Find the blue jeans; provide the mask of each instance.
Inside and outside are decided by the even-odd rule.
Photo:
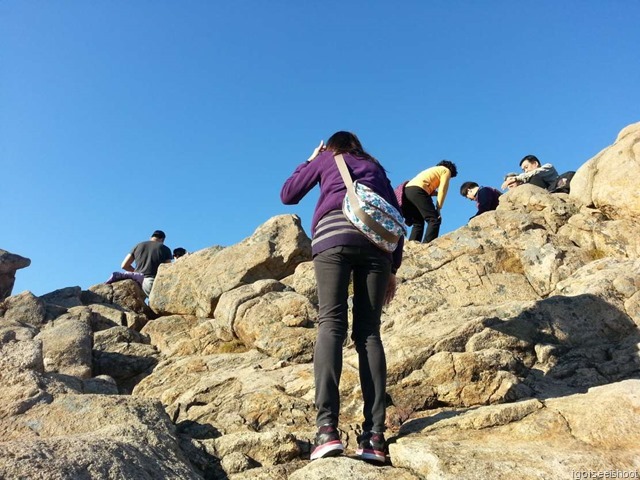
[[[372,245],[367,247],[343,246],[331,248],[315,256],[314,263],[319,302],[319,324],[314,353],[315,403],[318,410],[316,424],[320,426],[327,424],[338,426],[340,402],[339,393],[339,384],[342,371],[342,350],[348,327],[348,289],[352,272],[354,285],[352,338],[355,344],[359,360],[359,370],[364,406],[363,410],[364,420],[362,427],[364,431],[372,430],[381,432],[385,430],[386,394],[386,358],[380,335],[380,319],[385,295],[391,271],[391,261],[385,253]]]

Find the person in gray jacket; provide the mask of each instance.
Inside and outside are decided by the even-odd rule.
[[[520,162],[523,173],[516,175],[508,175],[501,186],[502,190],[510,189],[522,184],[527,183],[538,186],[545,189],[549,189],[555,182],[558,177],[558,173],[552,164],[548,163],[542,165],[536,156],[532,155],[526,155]]]

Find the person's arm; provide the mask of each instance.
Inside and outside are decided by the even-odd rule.
[[[395,296],[396,291],[397,287],[396,275],[392,273],[390,276],[386,292],[385,291],[384,305],[388,304],[392,301]]]
[[[514,177],[519,181],[527,183],[533,176],[540,174],[545,174],[555,169],[551,163],[547,163],[529,172],[525,172]]]
[[[438,188],[437,204],[436,207],[439,213],[442,208],[447,194],[450,178],[450,172],[447,168],[447,173],[443,174],[440,180],[440,185]]]
[[[506,178],[504,182],[502,183],[501,188],[504,192],[504,190],[512,188],[516,186],[520,183],[517,179],[516,176],[511,176]]]
[[[331,153],[319,153],[322,146],[322,141],[321,146],[317,147],[307,161],[299,165],[290,177],[285,181],[280,194],[282,203],[286,205],[291,205],[296,204],[319,182],[321,169],[319,165],[323,158],[317,158],[326,155],[331,155]]]
[[[396,250],[392,253],[392,273],[395,274],[402,264],[403,254],[404,241],[404,237],[400,237]]]
[[[130,252],[125,258],[122,263],[121,266],[122,269],[129,272],[133,272],[135,271],[132,265],[133,265],[134,259],[133,255]]]

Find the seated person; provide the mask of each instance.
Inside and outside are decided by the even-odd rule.
[[[513,176],[508,176],[501,186],[502,190],[509,189],[520,184],[527,183],[538,186],[545,189],[549,189],[554,183],[559,175],[551,163],[541,165],[537,157],[533,155],[527,155],[522,159],[520,163],[523,173]]]
[[[164,232],[160,230],[155,230],[149,240],[138,243],[125,258],[120,266],[126,272],[114,272],[105,283],[109,284],[118,281],[130,278],[140,283],[145,294],[149,297],[159,266],[163,263],[170,263],[172,258],[172,252],[164,243],[166,236]],[[135,269],[133,265],[135,262]]]
[[[496,188],[480,186],[475,182],[464,182],[461,187],[460,190],[461,195],[471,200],[475,200],[477,204],[477,212],[471,219],[485,212],[493,210],[497,208],[501,194]]]
[[[554,183],[547,189],[552,193],[570,193],[570,184],[572,179],[575,174],[575,171],[570,171],[560,174]]]
[[[506,184],[506,188],[510,190],[511,189],[516,187],[522,184],[523,182],[518,181],[515,177],[519,176],[518,175],[517,173],[511,172],[506,174],[504,178],[504,182],[502,188],[504,190]]]

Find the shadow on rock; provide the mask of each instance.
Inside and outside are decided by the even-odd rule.
[[[536,398],[547,398],[585,392],[592,387],[631,378],[640,378],[640,359],[638,353],[640,333],[636,325],[628,315],[615,306],[595,295],[585,294],[571,297],[556,296],[537,302],[534,307],[527,309],[512,319],[502,320],[494,318],[486,320],[486,328],[469,339],[466,349],[474,351],[493,348],[510,350],[520,361],[526,369],[518,375]]]
[[[131,394],[135,385],[152,372],[158,361],[155,357],[135,355],[117,352],[93,350],[94,375],[107,375],[113,378],[117,382],[119,393]]]

